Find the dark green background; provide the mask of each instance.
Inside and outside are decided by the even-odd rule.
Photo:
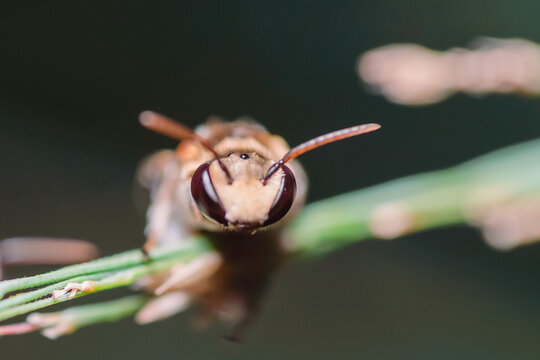
[[[423,108],[400,107],[365,92],[354,71],[358,54],[383,44],[413,41],[439,50],[464,45],[477,36],[521,37],[540,42],[540,2],[533,0],[505,1],[333,1],[299,1],[213,1],[209,2],[137,1],[7,1],[0,6],[0,236],[37,235],[76,237],[97,242],[105,255],[139,246],[143,241],[144,201],[133,185],[137,162],[147,153],[176,143],[140,128],[136,115],[147,108],[165,113],[193,127],[212,114],[231,118],[249,114],[294,144],[327,131],[364,122],[380,122],[384,128],[378,133],[330,146],[302,157],[311,181],[311,201],[413,173],[449,166],[496,148],[540,136],[540,101],[510,96],[475,98],[459,95],[443,103]],[[219,337],[225,330],[216,326],[201,334],[192,330],[190,312],[143,328],[128,321],[91,327],[53,342],[36,335],[0,339],[1,359],[474,359],[536,359],[540,350],[540,246],[531,246],[503,254],[488,249],[475,229],[456,227],[411,236],[391,242],[371,241],[347,248],[316,261],[291,264],[282,269],[261,316],[240,345],[230,345]],[[94,300],[118,296],[121,292],[93,296]],[[38,270],[18,269],[8,272],[12,276]]]

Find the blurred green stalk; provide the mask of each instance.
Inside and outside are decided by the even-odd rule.
[[[360,241],[369,238],[393,238],[404,234],[442,226],[474,221],[476,217],[509,200],[540,194],[540,138],[496,151],[450,168],[409,176],[371,187],[322,200],[308,205],[289,227],[288,232],[292,248],[301,254],[307,255],[324,253],[352,242]]]

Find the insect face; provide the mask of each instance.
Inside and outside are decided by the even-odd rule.
[[[285,166],[265,183],[262,182],[268,170],[275,162],[266,159],[256,152],[233,152],[221,160],[230,172],[232,179],[230,183],[216,161],[205,163],[198,167],[192,177],[191,184],[191,193],[200,212],[207,218],[220,224],[238,229],[251,230],[271,225],[281,219],[289,210],[292,206],[296,190],[296,182],[292,171]]]

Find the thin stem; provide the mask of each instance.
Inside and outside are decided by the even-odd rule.
[[[134,295],[110,301],[93,304],[74,307],[65,310],[60,313],[70,318],[76,328],[78,328],[96,323],[116,321],[122,318],[132,315],[142,307],[148,301],[148,296],[142,295]]]
[[[183,262],[187,262],[195,256],[204,252],[206,250],[201,247],[198,252],[194,251],[187,253],[184,251],[178,256],[154,261],[150,263],[137,266],[124,270],[113,273],[108,276],[101,274],[77,277],[61,283],[65,284],[73,282],[94,281],[91,290],[86,292],[77,292],[73,298],[77,298],[83,296],[93,293],[130,285],[139,277],[150,274],[169,268],[174,265]],[[38,289],[36,291],[20,295],[0,301],[0,321],[33,311],[72,299],[66,295],[57,299],[51,297],[27,303],[21,303],[27,298],[37,298],[35,293],[44,294],[44,289]],[[54,284],[54,288],[64,288],[59,284]],[[23,295],[34,293],[25,297]]]
[[[496,190],[505,194],[505,200],[540,193],[540,167],[536,166],[540,158],[540,139],[498,150],[457,166],[446,169],[410,176],[313,203],[303,210],[288,229],[289,244],[292,250],[304,255],[322,254],[341,246],[370,238],[392,238],[408,233],[471,221],[468,217],[471,210],[481,205],[482,198],[475,196],[486,190]],[[396,222],[403,222],[402,230],[396,228]],[[389,230],[385,233],[384,225]]]
[[[67,309],[60,312],[50,313],[33,313],[28,316],[27,323],[19,324],[15,324],[14,334],[20,328],[21,333],[38,330],[42,329],[42,334],[51,339],[55,339],[63,335],[69,334],[82,327],[98,323],[117,321],[121,319],[134,314],[147,302],[149,296],[141,295],[133,295],[118,299],[94,304],[78,306]],[[9,325],[3,329],[11,330]],[[28,325],[26,329],[24,325]]]
[[[22,278],[8,280],[0,282],[0,299],[10,292],[44,285],[84,275],[121,269],[139,265],[146,261],[140,250],[136,249],[85,263],[69,266],[43,274]],[[150,254],[151,261],[155,261],[172,257],[185,255],[186,256],[193,255],[208,250],[210,245],[200,236],[194,241],[190,241],[188,245],[181,245],[158,248]]]
[[[109,272],[99,273],[101,274],[86,275],[59,282],[54,284],[31,291],[26,292],[15,295],[8,298],[4,300],[0,301],[0,320],[3,320],[1,314],[2,310],[26,303],[49,295],[55,290],[59,290],[64,288],[67,284],[71,282],[76,283],[86,281],[95,281],[100,280],[113,274]]]

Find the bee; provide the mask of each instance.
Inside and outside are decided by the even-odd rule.
[[[233,339],[259,309],[259,304],[272,275],[287,256],[282,231],[284,227],[304,205],[307,189],[307,178],[301,166],[294,158],[326,144],[379,129],[380,125],[372,123],[347,128],[316,137],[291,149],[281,136],[270,134],[264,127],[250,119],[240,119],[230,123],[213,117],[194,131],[156,112],[146,111],[140,114],[140,123],[146,128],[181,141],[175,150],[162,150],[144,160],[138,172],[138,180],[150,191],[151,204],[148,210],[147,239],[142,251],[147,255],[155,245],[184,241],[194,234],[205,234],[216,250],[216,254],[204,256],[187,265],[183,265],[162,276],[154,276],[143,285],[157,296],[135,317],[139,323],[151,322],[183,309],[187,303],[195,301],[203,305],[199,323],[205,323],[217,315],[236,324]]]

